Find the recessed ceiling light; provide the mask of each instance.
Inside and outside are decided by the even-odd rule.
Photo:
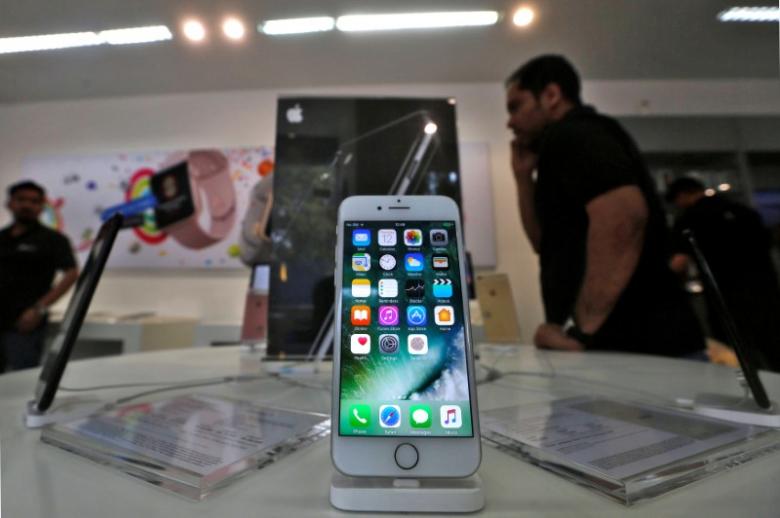
[[[335,19],[331,17],[307,17],[305,18],[298,18],[271,20],[265,21],[258,25],[258,31],[270,35],[281,35],[298,34],[318,32],[325,32],[333,30],[335,26]]]
[[[172,35],[167,26],[155,26],[105,30],[98,32],[91,31],[75,33],[67,33],[4,38],[0,38],[0,54],[49,50],[104,45],[119,45],[143,43],[168,40],[172,39]]]
[[[235,17],[228,17],[223,21],[222,26],[223,33],[230,39],[235,40],[241,40],[244,36],[246,31],[244,23],[239,19]]]
[[[780,22],[780,7],[760,6],[761,7],[747,6],[737,6],[720,12],[716,17],[722,22]]]
[[[199,21],[194,19],[190,19],[185,21],[182,26],[182,30],[186,38],[193,42],[200,42],[204,40],[206,36],[206,30],[203,24]]]
[[[534,10],[529,7],[524,6],[517,9],[514,14],[512,20],[514,25],[520,27],[524,27],[528,26],[533,22],[535,18],[535,14]]]
[[[375,31],[434,28],[480,26],[495,25],[500,17],[496,11],[464,11],[462,12],[430,12],[366,15],[347,15],[339,17],[336,22],[338,30],[349,32],[358,31]]]

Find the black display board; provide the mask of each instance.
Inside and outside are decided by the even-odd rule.
[[[269,357],[306,355],[327,320],[334,300],[333,278],[335,237],[338,206],[344,198],[354,195],[404,194],[450,196],[460,205],[460,178],[454,101],[446,99],[285,97],[278,100],[272,223],[273,258],[270,285],[268,351]]]

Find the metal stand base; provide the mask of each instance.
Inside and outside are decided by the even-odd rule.
[[[776,428],[780,428],[780,415],[777,404],[773,400],[770,409],[761,409],[752,398],[728,396],[717,394],[698,394],[692,403],[692,411],[710,417],[742,423]]]
[[[35,401],[28,401],[23,418],[25,426],[32,429],[39,428],[52,424],[66,422],[79,419],[90,415],[107,406],[108,402],[92,397],[65,397],[55,399],[51,407],[44,412],[39,412],[35,407]]]
[[[330,502],[335,508],[346,511],[377,512],[407,512],[460,513],[476,512],[484,507],[485,502],[481,479],[477,474],[461,479],[408,479],[348,477],[336,472],[331,479]]]

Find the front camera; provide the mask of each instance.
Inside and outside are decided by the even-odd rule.
[[[382,210],[382,208],[383,207],[379,206],[378,205],[377,210]]]

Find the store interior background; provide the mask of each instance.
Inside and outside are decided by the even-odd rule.
[[[458,131],[461,142],[486,142],[490,150],[492,194],[498,272],[509,274],[524,342],[530,342],[536,325],[543,320],[536,258],[522,233],[509,161],[510,134],[505,127],[503,79],[524,61],[544,51],[566,54],[583,74],[585,101],[624,121],[644,152],[696,155],[748,202],[754,189],[780,189],[780,81],[778,77],[778,24],[724,24],[715,19],[718,12],[735,4],[718,0],[566,0],[529,2],[539,17],[532,26],[519,30],[506,19],[491,27],[366,34],[327,33],[271,38],[254,30],[261,19],[368,12],[496,9],[509,15],[521,3],[496,1],[446,2],[311,1],[139,2],[76,0],[54,5],[42,0],[4,2],[0,7],[0,37],[125,27],[164,23],[174,31],[173,41],[123,47],[97,47],[0,56],[0,184],[4,187],[20,178],[24,158],[37,155],[88,154],[137,150],[274,145],[276,100],[279,94],[452,97],[457,100]],[[195,270],[108,270],[92,304],[92,310],[123,314],[146,311],[197,318],[206,323],[240,324],[249,269],[226,272]],[[249,28],[244,43],[228,43],[218,35],[218,22],[227,13],[241,16]],[[213,26],[208,40],[195,46],[180,37],[179,22],[194,15]],[[720,152],[726,166],[706,162]],[[0,225],[9,223],[8,212],[1,212]]]

